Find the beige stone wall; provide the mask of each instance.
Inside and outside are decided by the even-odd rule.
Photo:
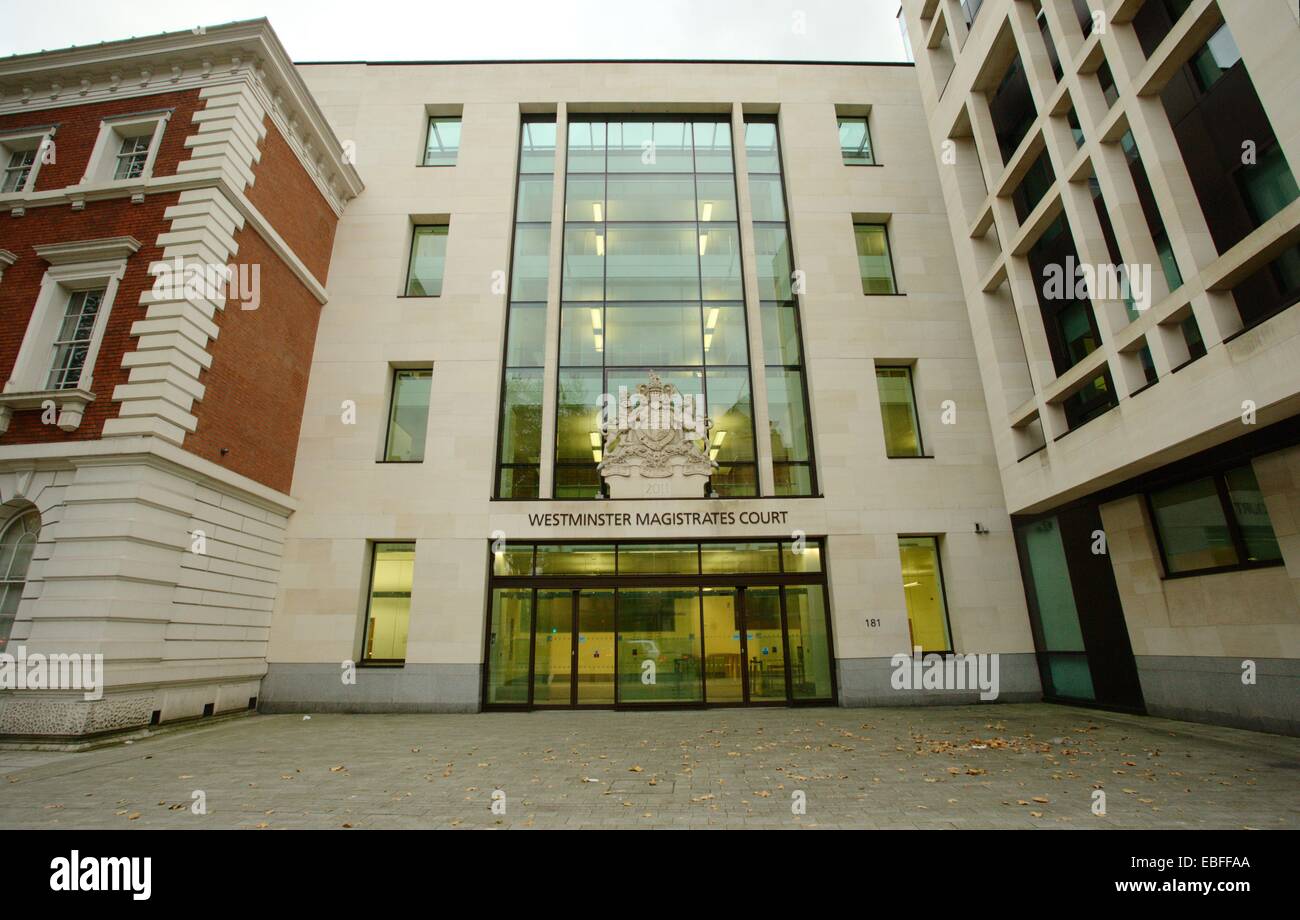
[[[302,503],[286,531],[283,586],[275,608],[269,650],[271,663],[341,663],[360,652],[370,540],[414,540],[418,542],[407,663],[476,664],[482,660],[488,539],[498,529],[510,540],[788,536],[794,529],[828,537],[836,655],[841,658],[881,657],[906,649],[907,625],[897,546],[898,534],[939,534],[957,649],[1027,653],[1032,645],[975,353],[915,80],[911,67],[597,63],[391,66],[307,65],[300,70],[340,139],[354,142],[366,191],[350,205],[339,226],[306,406],[292,495]],[[824,498],[702,502],[491,502],[505,299],[491,290],[492,272],[508,269],[520,112],[558,109],[608,111],[779,112],[796,263],[809,277],[803,319],[815,443]],[[423,464],[379,465],[391,364],[426,361],[434,366],[430,435]],[[669,528],[589,531],[530,527],[529,512],[709,510],[785,510],[785,527]],[[917,360],[917,393],[930,460],[888,460],[885,455],[874,368],[876,359]],[[401,299],[412,215],[450,215],[447,267],[441,299]],[[901,297],[862,296],[852,226],[854,214],[887,215]],[[418,169],[427,105],[463,105],[463,143],[455,168]],[[834,113],[838,105],[869,105],[879,168],[842,165]],[[945,427],[939,419],[944,400],[957,404],[957,424]],[[359,407],[356,425],[342,424],[340,407],[348,399]],[[559,276],[558,250],[553,248],[552,276]],[[868,629],[866,617],[880,617],[885,625]],[[976,537],[976,521],[993,533]]]
[[[1256,458],[1253,463],[1285,561],[1283,566],[1206,575],[1163,579],[1161,561],[1144,497],[1132,496],[1100,506],[1111,558],[1135,655],[1246,658],[1300,658],[1300,535],[1296,528],[1296,513],[1300,508],[1300,448],[1292,448]]]

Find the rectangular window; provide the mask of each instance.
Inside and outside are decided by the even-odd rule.
[[[1242,58],[1229,28],[1225,22],[1192,58],[1190,64],[1203,92],[1208,92],[1215,83]]]
[[[4,171],[3,181],[0,185],[0,191],[5,193],[20,191],[24,189],[36,158],[37,150],[19,150],[12,153]]]
[[[1149,495],[1152,516],[1161,548],[1167,575],[1281,564],[1281,554],[1262,494],[1250,464],[1224,472],[1167,488]]]
[[[432,372],[431,368],[418,369],[399,369],[394,372],[389,421],[385,452],[385,462],[423,462],[427,430]]]
[[[911,367],[876,367],[877,381],[887,456],[895,458],[924,456],[916,408]]]
[[[423,166],[452,166],[456,164],[460,144],[461,130],[461,117],[434,116],[429,118]]]
[[[363,662],[379,664],[404,664],[406,652],[415,556],[415,544],[410,542],[400,543],[376,543],[373,547],[371,578],[363,652]]]
[[[882,224],[855,224],[854,226],[861,280],[864,295],[897,293],[886,226]]]
[[[449,228],[447,224],[418,226],[414,227],[405,296],[419,296],[440,297],[445,268],[447,240]]]
[[[899,537],[900,562],[909,623],[910,646],[914,648],[919,646],[923,653],[948,653],[952,651],[951,636],[936,536]]]
[[[1119,91],[1108,64],[1104,61],[1097,71],[1097,79],[1108,107],[1113,106],[1119,97]]]
[[[152,134],[133,136],[123,138],[120,149],[116,156],[116,165],[113,179],[129,179],[138,178],[143,175],[148,158],[149,149],[152,139]]]
[[[846,165],[875,165],[867,116],[840,116],[838,120],[839,135],[842,159]]]
[[[69,298],[65,313],[54,343],[54,357],[46,388],[51,390],[76,388],[80,381],[98,313],[105,294],[105,289],[88,291],[77,291]]]

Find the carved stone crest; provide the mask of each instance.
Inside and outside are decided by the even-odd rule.
[[[598,470],[609,485],[611,498],[670,498],[701,497],[704,483],[718,466],[700,446],[700,440],[706,444],[711,423],[706,416],[702,397],[683,396],[673,384],[663,382],[656,372],[650,371],[648,383],[638,384],[636,396],[629,399],[625,391],[621,392],[616,405],[608,405],[602,414],[600,428],[604,446]]]

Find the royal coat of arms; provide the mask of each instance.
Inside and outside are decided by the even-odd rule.
[[[600,431],[604,445],[598,470],[609,485],[613,498],[672,497],[700,497],[704,483],[718,466],[700,445],[706,444],[711,423],[706,415],[702,397],[686,396],[652,370],[647,383],[639,384],[635,396],[629,398],[625,391],[620,394],[617,404],[608,406],[600,420]],[[639,480],[660,481],[651,487]]]

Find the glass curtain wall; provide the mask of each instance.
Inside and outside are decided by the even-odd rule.
[[[776,495],[786,496],[809,496],[817,493],[814,468],[802,348],[800,318],[784,190],[781,157],[776,118],[767,117],[746,118],[745,139],[749,189],[752,206],[763,344],[763,360]]]
[[[602,394],[617,400],[621,386],[633,395],[653,370],[685,396],[703,397],[712,426],[706,448],[719,465],[708,488],[721,497],[758,495],[738,221],[730,123],[724,117],[694,116],[687,118],[580,118],[569,123],[564,237],[555,470],[555,498],[594,498],[604,493],[597,467],[604,451],[598,425]]]
[[[506,499],[532,499],[540,496],[541,424],[545,350],[546,310],[556,136],[555,116],[528,117],[522,121],[517,194],[504,361],[496,497]]]

